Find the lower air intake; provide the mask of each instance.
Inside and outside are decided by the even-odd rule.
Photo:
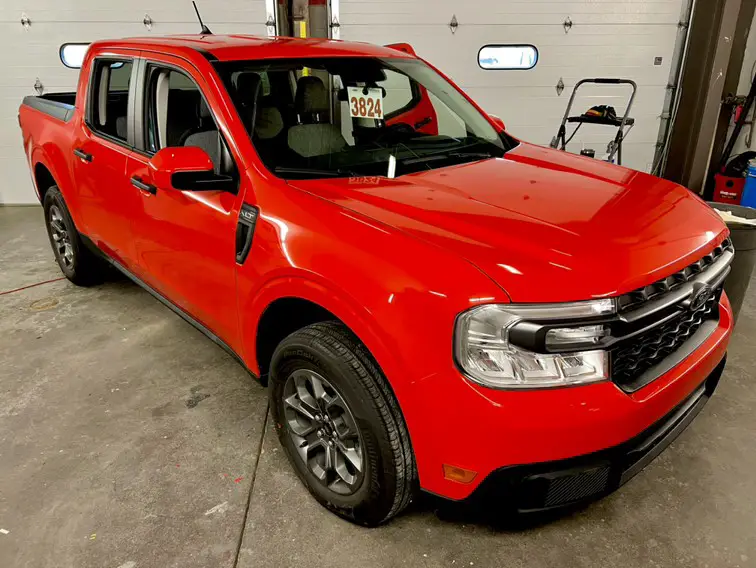
[[[574,474],[555,478],[550,481],[547,492],[544,505],[550,507],[568,503],[603,493],[607,488],[610,470],[608,466],[591,470],[578,472]]]

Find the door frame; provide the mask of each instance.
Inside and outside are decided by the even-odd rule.
[[[97,53],[90,62],[83,116],[82,124],[84,133],[89,137],[103,140],[122,147],[130,151],[135,149],[134,115],[137,90],[137,82],[139,77],[140,57],[141,51],[135,51],[132,55],[130,50],[122,50],[128,52],[124,55],[117,49],[115,53]],[[127,97],[127,134],[126,141],[102,132],[93,126],[94,104],[93,106],[97,66],[100,60],[132,62],[132,68]]]

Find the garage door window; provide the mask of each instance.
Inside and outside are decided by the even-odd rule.
[[[129,98],[129,89],[133,65],[133,61],[121,60],[96,59],[89,96],[90,101],[88,123],[91,128],[98,133],[121,142],[127,142],[127,114]]]
[[[85,56],[88,50],[90,44],[86,43],[69,43],[61,45],[59,53],[62,63],[67,67],[75,69],[81,68]]]
[[[487,70],[525,70],[532,69],[536,64],[538,60],[538,50],[532,45],[486,45],[479,50],[478,57],[478,63],[481,68]]]

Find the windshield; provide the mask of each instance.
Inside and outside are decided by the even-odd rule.
[[[483,115],[435,71],[419,60],[396,58],[341,57],[282,60],[218,62],[216,67],[265,166],[277,176],[288,179],[366,176],[394,177],[471,161],[500,157],[517,142],[503,134],[499,134]]]

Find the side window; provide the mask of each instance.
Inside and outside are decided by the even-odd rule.
[[[94,69],[89,97],[90,110],[88,123],[90,127],[97,132],[124,142],[127,142],[127,122],[129,90],[133,65],[132,61],[120,60],[96,59]]]
[[[235,171],[232,157],[209,108],[197,84],[187,75],[174,69],[153,65],[147,67],[145,99],[145,143],[147,152],[154,153],[163,148],[183,146],[196,146],[206,151],[213,163],[217,174],[232,175]]]

